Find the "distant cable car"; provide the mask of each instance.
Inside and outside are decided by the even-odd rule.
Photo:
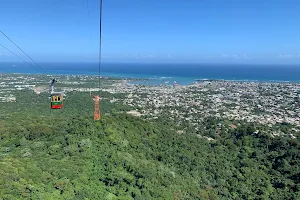
[[[51,91],[50,91],[51,107],[53,109],[60,109],[62,108],[64,104],[63,103],[63,93],[61,92],[54,92],[54,84],[56,81],[54,78],[51,82],[50,80],[50,87]]]
[[[62,108],[64,104],[63,103],[63,94],[59,92],[55,92],[51,93],[51,108],[54,109],[60,109]]]

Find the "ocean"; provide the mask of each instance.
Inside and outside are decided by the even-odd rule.
[[[250,81],[273,82],[300,82],[300,65],[267,65],[223,64],[165,64],[161,64],[155,63],[151,64],[133,63],[101,63],[101,76],[119,77],[126,78],[146,78],[150,80],[146,81],[137,81],[136,84],[148,84],[152,85],[163,84],[172,84],[175,80],[178,84],[185,85],[191,84],[198,80],[212,79],[217,80]],[[35,68],[23,63],[0,63],[0,73],[23,73],[44,74],[45,72],[48,74],[57,74],[88,75],[98,75],[98,63],[39,63],[39,65],[46,71],[44,72],[37,67]]]

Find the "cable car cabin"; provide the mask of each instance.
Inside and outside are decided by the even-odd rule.
[[[61,109],[63,106],[63,94],[58,92],[55,92],[51,94],[51,108],[54,109]]]

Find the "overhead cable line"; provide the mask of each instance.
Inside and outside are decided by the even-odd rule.
[[[11,42],[20,50],[35,64],[37,66],[45,73],[46,73],[44,69],[39,65],[27,54],[12,40],[2,31],[0,30],[1,33]]]
[[[14,55],[27,64],[32,67],[36,67],[35,66],[29,63],[25,60],[10,50],[1,44],[0,45],[1,46],[12,54]]]
[[[99,29],[100,33],[99,44],[99,63],[98,67],[99,69],[98,68],[99,76],[99,95],[100,93],[100,73],[101,61],[101,57],[102,41],[102,0],[100,0],[100,18]]]

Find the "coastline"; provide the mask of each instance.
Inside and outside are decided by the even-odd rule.
[[[133,84],[150,85],[172,85],[175,81],[180,85],[190,85],[205,81],[225,81],[240,82],[285,83],[300,83],[300,66],[270,66],[256,65],[252,66],[242,65],[210,65],[200,64],[196,65],[184,64],[128,64],[124,63],[116,64],[108,64],[104,63],[101,69],[100,76],[105,77],[119,79],[134,79]],[[48,63],[44,64],[45,72],[42,72],[26,65],[18,63],[0,63],[0,74],[26,74],[37,75],[60,76],[98,76],[98,72],[93,63]]]
[[[129,75],[125,74],[119,74],[103,73],[103,75],[99,74],[101,78],[109,78],[113,79],[126,80],[129,84],[140,85],[155,86],[164,85],[169,86],[174,84],[174,81],[176,81],[178,85],[189,86],[204,82],[239,82],[252,83],[250,82],[257,83],[278,83],[282,84],[286,83],[293,84],[300,84],[300,80],[267,80],[245,79],[235,79],[213,78],[200,78],[196,79],[193,77],[172,77],[160,76],[162,77],[156,76],[148,76],[148,77],[144,75],[140,76]],[[95,74],[91,74],[73,73],[46,73],[18,72],[0,72],[0,74],[30,75],[53,76],[75,76],[80,77],[85,76],[89,76],[94,77],[99,75]]]

